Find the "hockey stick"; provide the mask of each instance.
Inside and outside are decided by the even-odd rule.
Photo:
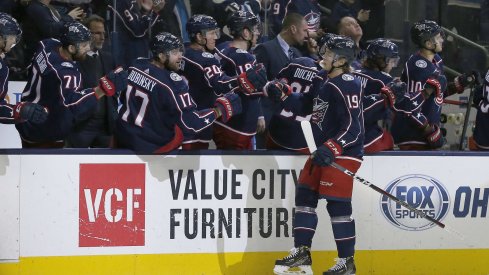
[[[359,176],[338,164],[334,162],[329,165],[335,168],[352,177],[361,183],[386,196],[397,203],[398,203],[411,211],[416,213],[419,217],[424,218],[432,222],[438,226],[446,230],[451,233],[457,234],[459,238],[464,239],[462,235],[456,231],[452,229],[447,228],[445,224],[429,216],[422,211],[414,207],[402,200],[380,188],[373,184],[367,180]],[[301,121],[301,127],[307,144],[311,155],[317,150],[312,131],[311,125],[309,121]]]
[[[447,99],[445,99],[444,98],[443,103],[448,104],[454,105],[465,106],[467,105],[467,102],[463,101],[453,100]]]
[[[459,149],[460,151],[464,149],[465,137],[469,121],[470,114],[471,110],[471,103],[473,100],[475,87],[473,86],[476,86],[472,84],[470,90],[469,98],[467,103],[467,107],[465,115],[464,122],[461,135],[459,146]]]

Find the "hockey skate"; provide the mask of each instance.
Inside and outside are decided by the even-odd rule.
[[[311,267],[312,261],[309,248],[305,246],[300,247],[291,249],[290,254],[282,259],[276,260],[274,270],[274,274],[281,275],[293,274],[312,275],[313,273]]]
[[[356,271],[356,268],[354,262],[353,256],[349,256],[351,257],[343,258],[339,258],[335,259],[336,263],[336,264],[327,271],[322,273],[324,274],[322,275],[355,275]]]

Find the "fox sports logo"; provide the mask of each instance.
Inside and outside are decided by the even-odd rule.
[[[442,220],[447,214],[450,207],[450,200],[449,195],[446,189],[438,180],[426,175],[416,174],[410,174],[398,178],[389,183],[386,189],[387,192],[395,196],[399,199],[418,209],[431,218],[438,220]],[[395,226],[404,230],[415,231],[420,231],[428,229],[436,225],[427,219],[419,216],[418,214],[404,207],[383,195],[380,202],[382,213],[389,222]]]

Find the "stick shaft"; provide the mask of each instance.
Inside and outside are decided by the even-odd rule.
[[[404,201],[389,193],[368,181],[358,176],[354,173],[350,171],[338,164],[333,162],[331,165],[333,167],[354,178],[354,179],[380,193],[388,197],[392,200],[410,210],[414,212],[421,217],[426,219],[434,223],[440,227],[444,229],[446,225],[437,220],[429,216],[422,211],[412,206]]]

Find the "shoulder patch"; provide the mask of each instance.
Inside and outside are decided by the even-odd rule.
[[[415,63],[416,66],[420,68],[426,68],[427,66],[427,62],[423,60],[417,60]]]
[[[354,80],[354,77],[348,74],[343,74],[342,77],[342,79],[346,81],[350,81]]]
[[[202,55],[203,57],[210,58],[214,58],[214,55],[210,53],[206,52],[203,52]]]
[[[62,61],[61,66],[66,67],[73,68],[73,64],[69,62],[63,62]]]
[[[171,72],[173,73],[170,74],[170,78],[174,81],[181,81],[182,79],[182,77],[176,73]]]
[[[237,49],[236,52],[237,53],[242,53],[240,54],[249,53],[245,50],[241,49]]]

